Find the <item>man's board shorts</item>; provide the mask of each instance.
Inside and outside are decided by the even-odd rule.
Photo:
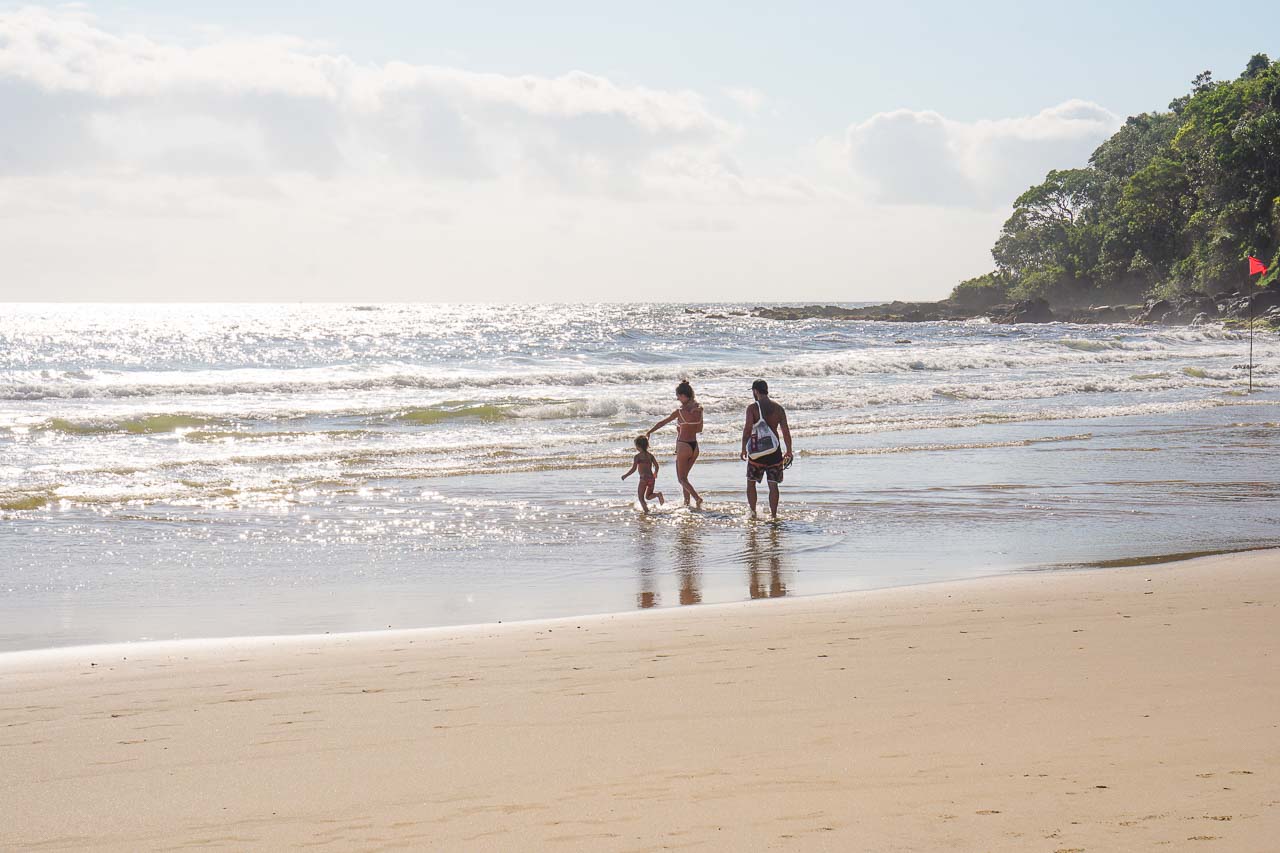
[[[767,456],[754,460],[749,460],[747,464],[747,478],[759,484],[766,476],[769,482],[782,483],[784,475],[784,457],[780,448]]]

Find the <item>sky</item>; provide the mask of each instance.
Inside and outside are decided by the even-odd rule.
[[[608,2],[272,2],[161,0],[37,5],[0,2],[0,300],[685,301],[845,301],[941,298],[956,282],[991,269],[990,248],[1016,196],[1053,168],[1075,168],[1131,114],[1165,108],[1201,70],[1235,78],[1254,52],[1280,56],[1280,4],[1261,2],[892,3]]]

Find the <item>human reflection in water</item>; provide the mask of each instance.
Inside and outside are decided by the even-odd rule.
[[[646,518],[639,523],[635,550],[637,557],[637,569],[639,581],[639,590],[637,594],[637,606],[641,609],[652,608],[659,604],[660,599],[657,587],[656,569],[658,532],[656,526]]]
[[[690,516],[681,519],[676,531],[674,561],[679,577],[680,585],[679,600],[681,605],[697,604],[702,601],[700,573],[702,558],[702,550],[699,535],[699,523],[696,517]]]
[[[788,591],[783,575],[783,560],[780,540],[781,528],[776,524],[767,524],[767,533],[762,534],[761,529],[762,525],[752,524],[748,530],[746,559],[748,571],[749,596],[753,599],[785,597]],[[767,585],[764,576],[767,571],[768,577]]]

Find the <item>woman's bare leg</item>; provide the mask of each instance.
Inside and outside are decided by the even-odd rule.
[[[676,464],[678,480],[684,492],[684,501],[687,506],[692,498],[699,507],[703,501],[688,479],[690,471],[698,456],[698,451],[692,451],[682,442],[677,452],[677,459]]]
[[[689,505],[691,498],[686,481],[687,472],[689,465],[687,458],[690,454],[683,442],[678,442],[676,453],[676,471],[677,481],[682,490],[684,505]]]
[[[688,469],[686,471],[686,481],[690,472],[700,455],[700,448],[693,451],[691,460],[690,460]],[[701,508],[703,500],[690,483],[689,488],[695,500],[697,507]]]

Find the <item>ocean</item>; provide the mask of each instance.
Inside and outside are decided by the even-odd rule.
[[[772,321],[751,317],[749,305],[0,305],[0,651],[130,640],[329,632],[467,624],[854,590],[1280,544],[1280,504],[1273,450],[1280,413],[1280,341],[1273,332],[1255,337],[1253,393],[1246,393],[1247,337],[1221,328]],[[687,376],[707,414],[701,457],[690,478],[708,501],[700,513],[670,503],[646,517],[634,507],[635,479],[619,480],[630,464],[632,438],[675,409],[674,385]],[[798,455],[784,482],[780,522],[749,520],[738,445],[752,380],[763,377],[789,413]],[[673,426],[653,436],[661,490],[676,497]]]

